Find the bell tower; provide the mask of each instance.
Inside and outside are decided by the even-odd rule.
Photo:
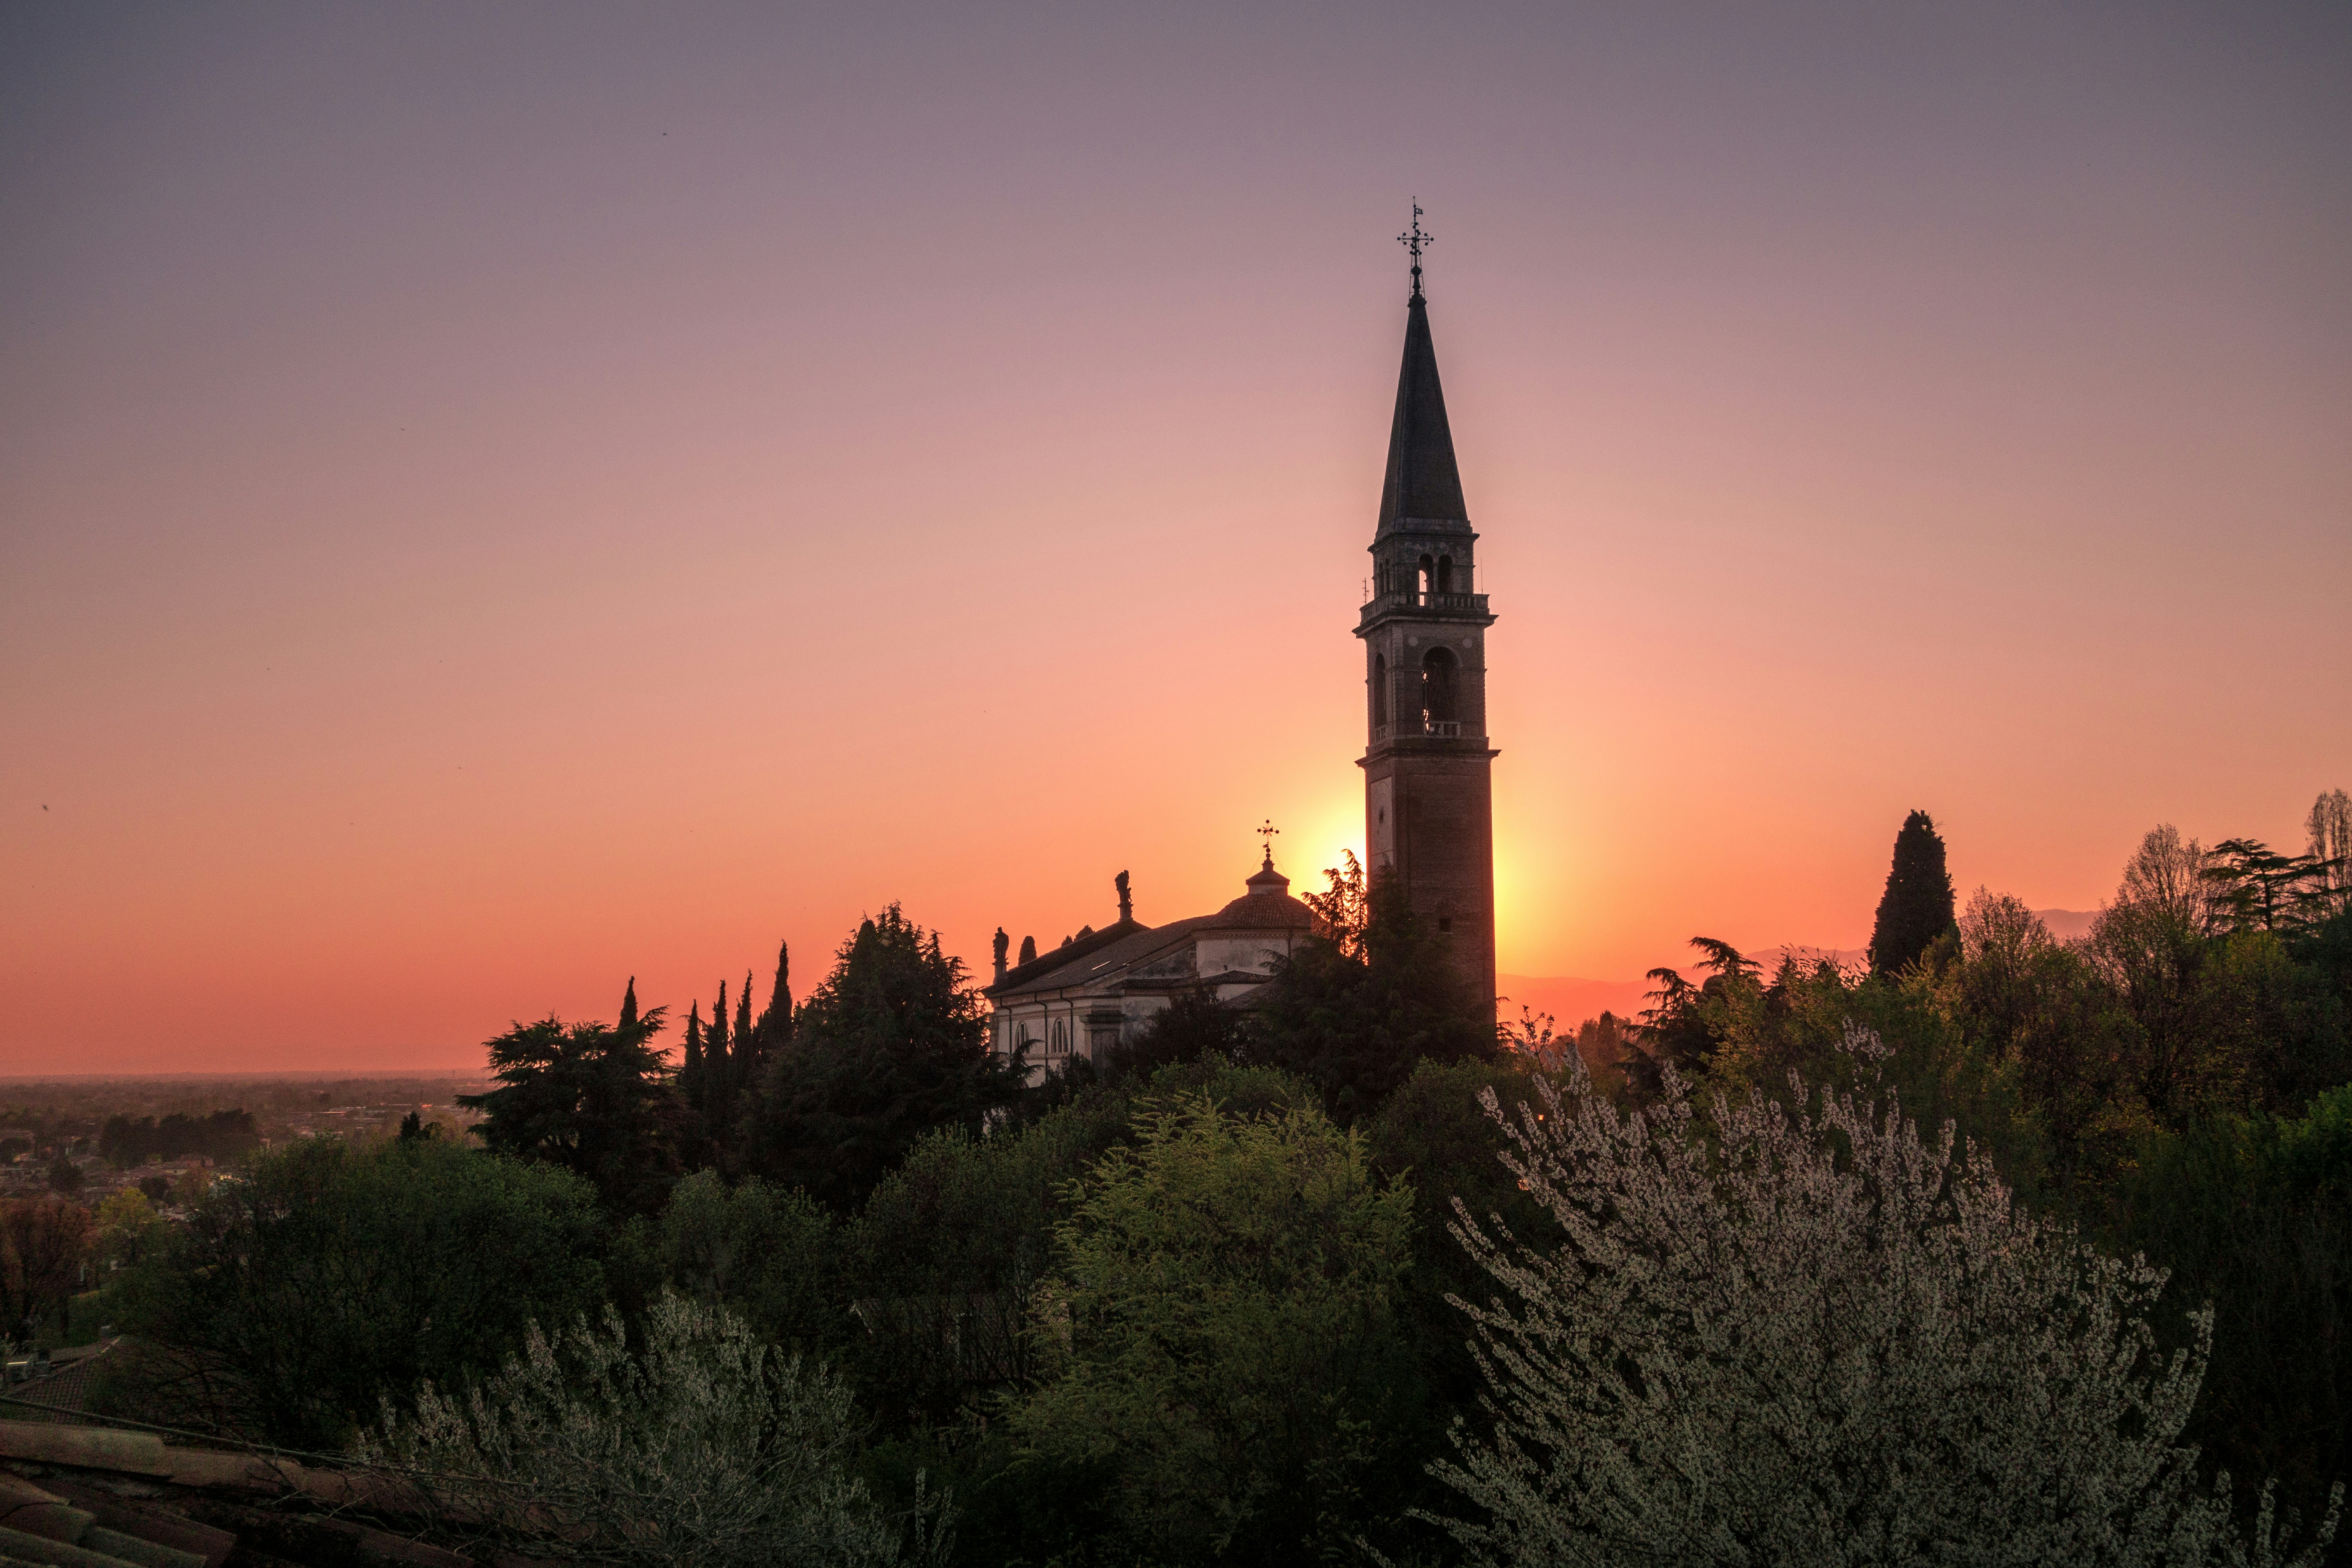
[[[1496,989],[1490,772],[1494,756],[1486,733],[1485,631],[1494,621],[1486,595],[1475,592],[1475,532],[1467,519],[1421,282],[1420,255],[1430,237],[1420,230],[1418,206],[1405,243],[1414,258],[1402,363],[1379,519],[1372,544],[1372,592],[1355,627],[1367,658],[1366,838],[1370,873],[1402,878],[1415,914],[1449,941],[1455,963],[1491,1013]]]

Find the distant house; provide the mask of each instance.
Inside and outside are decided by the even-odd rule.
[[[1061,1067],[1076,1057],[1089,1058],[1133,1037],[1181,994],[1202,991],[1230,1005],[1244,1005],[1272,976],[1274,964],[1313,930],[1313,911],[1288,893],[1289,879],[1275,869],[1269,855],[1258,872],[1246,879],[1244,892],[1217,911],[1152,927],[1135,921],[1125,873],[1119,877],[1119,919],[1099,931],[1086,929],[1056,949],[1013,967],[1006,967],[1007,938],[1000,930],[995,943],[995,979],[982,993],[992,1005],[990,1047],[1002,1057],[1024,1047],[1033,1074]]]

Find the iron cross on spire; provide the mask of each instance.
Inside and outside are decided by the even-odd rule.
[[[1263,839],[1265,847],[1265,865],[1271,867],[1271,838],[1279,835],[1279,829],[1273,826],[1269,816],[1259,829],[1255,830]]]
[[[1407,248],[1412,258],[1412,297],[1419,298],[1422,293],[1422,271],[1421,259],[1423,250],[1433,242],[1433,237],[1422,230],[1420,220],[1424,214],[1416,202],[1412,206],[1412,223],[1410,229],[1398,237],[1399,243]]]

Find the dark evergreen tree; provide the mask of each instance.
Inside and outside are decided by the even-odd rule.
[[[1759,965],[1720,939],[1696,937],[1689,942],[1705,954],[1699,965],[1714,972],[1701,984],[1694,985],[1675,969],[1661,966],[1645,976],[1658,986],[1645,995],[1654,1005],[1643,1013],[1633,1035],[1633,1049],[1622,1065],[1630,1083],[1643,1099],[1657,1099],[1664,1091],[1664,1070],[1670,1065],[1687,1080],[1706,1069],[1718,1045],[1714,1020],[1733,994],[1744,988],[1760,992]]]
[[[1891,870],[1877,912],[1869,951],[1873,973],[1892,975],[1917,962],[1938,939],[1956,931],[1954,888],[1946,866],[1946,847],[1928,814],[1915,809],[1907,816],[1895,843]]]
[[[490,1066],[501,1087],[483,1094],[457,1097],[458,1104],[485,1113],[474,1131],[493,1152],[562,1165],[589,1181],[608,1209],[620,1214],[646,1213],[657,1207],[677,1168],[677,1106],[665,1058],[651,1043],[664,1026],[664,1008],[649,1009],[626,1031],[593,1022],[567,1026],[553,1015],[486,1042]]]
[[[751,1001],[753,976],[747,971],[738,1003],[733,1033],[734,1047],[730,1076],[730,1100],[731,1104],[740,1104],[752,1074],[757,1055]]]
[[[893,903],[881,917],[864,921],[838,952],[833,972],[799,1010],[792,1040],[770,1063],[747,1135],[749,1163],[761,1173],[843,1210],[853,1208],[922,1136],[939,1127],[960,1127],[977,1135],[991,1111],[1017,1097],[1018,1079],[988,1052],[982,1005],[966,981],[962,961],[944,954],[937,933],[925,931]]]
[[[698,998],[690,1006],[689,1017],[686,1029],[681,1065],[677,1077],[677,1089],[686,1104],[698,1116],[703,1109],[706,1091],[706,1073],[702,1044],[702,1025],[699,1017]]]
[[[639,1019],[638,1005],[634,987],[633,974],[627,984],[622,1004],[618,1028],[623,1031],[632,1030],[636,1026]]]
[[[2240,837],[2222,841],[2211,850],[2212,862],[2201,873],[2217,915],[2227,929],[2241,932],[2255,931],[2297,933],[2316,927],[2327,918],[2332,906],[2331,877],[2336,862],[2310,856],[2286,856],[2272,850],[2262,841]]]
[[[1018,963],[1024,965],[1034,962],[1038,954],[1034,936],[1024,936],[1018,956]]]
[[[793,1007],[789,979],[789,944],[780,942],[779,957],[770,999],[756,1026],[754,1031],[758,1047],[755,1066],[773,1058],[791,1038],[794,1028]]]
[[[705,1092],[700,1107],[707,1126],[713,1133],[731,1124],[733,1109],[733,1070],[728,1029],[727,983],[721,980],[712,1017],[705,1030]]]

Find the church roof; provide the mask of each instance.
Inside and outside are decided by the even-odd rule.
[[[1424,298],[1417,292],[1410,299],[1403,356],[1376,538],[1394,531],[1410,520],[1468,522],[1438,371]]]
[[[1008,971],[1002,979],[984,990],[992,993],[1017,987],[1135,935],[1153,930],[1129,918],[1097,931],[1090,932]]]
[[[1310,930],[1314,917],[1311,909],[1287,893],[1288,879],[1273,868],[1270,859],[1244,883],[1248,890],[1216,912],[1148,928],[1128,920],[1007,972],[1003,979],[985,988],[982,994],[998,1003],[1016,995],[1086,985],[1094,978],[1127,971],[1195,937],[1227,931]]]
[[[1153,928],[1129,922],[1115,926],[1087,941],[1054,951],[1007,973],[1003,980],[984,989],[983,994],[997,1000],[1026,993],[1055,990],[1086,984],[1090,976],[1125,969],[1159,952],[1179,944],[1194,931],[1216,922],[1218,916],[1200,916]]]

